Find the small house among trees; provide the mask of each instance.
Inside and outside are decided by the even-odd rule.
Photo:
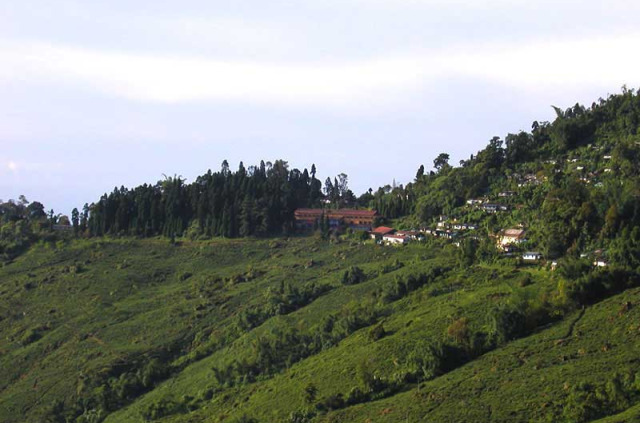
[[[522,259],[526,261],[537,261],[542,259],[542,254],[538,252],[526,252],[522,254]]]
[[[505,246],[518,244],[524,242],[525,230],[523,229],[507,229],[502,231],[498,239],[499,246],[504,248]]]

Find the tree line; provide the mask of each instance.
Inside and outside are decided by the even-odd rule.
[[[319,206],[322,198],[321,183],[316,177],[316,168],[313,164],[310,170],[289,169],[287,161],[277,160],[273,163],[261,161],[259,165],[245,168],[241,161],[237,171],[233,172],[225,159],[219,172],[209,171],[188,185],[181,176],[167,177],[155,184],[145,184],[132,189],[122,187],[102,196],[99,201],[91,205],[88,223],[88,233],[94,237],[109,234],[147,236],[163,235],[170,237],[188,235],[192,237],[203,236],[219,236],[230,237],[289,233],[294,227],[293,213],[296,208]]]

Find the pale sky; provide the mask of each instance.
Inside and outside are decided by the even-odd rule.
[[[491,137],[529,129],[533,120],[553,120],[552,104],[564,108],[579,102],[588,105],[600,98],[620,91],[621,87],[640,88],[640,1],[425,0],[181,1],[28,1],[0,0],[0,200],[25,196],[65,214],[121,184],[130,187],[159,180],[163,174],[185,176],[188,182],[227,159],[234,170],[241,159],[246,166],[280,158],[301,170],[315,163],[322,179],[343,172],[349,175],[350,186],[356,194],[393,182],[408,183],[422,163],[428,169],[439,152],[449,152],[453,164],[484,147]]]

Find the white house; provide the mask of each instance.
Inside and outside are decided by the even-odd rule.
[[[608,263],[604,260],[602,259],[598,259],[594,261],[593,264],[596,267],[604,267],[608,266]]]
[[[538,252],[524,252],[522,256],[523,260],[533,261],[537,261],[541,259],[542,258],[542,254]]]
[[[492,213],[494,213],[498,211],[506,211],[508,210],[508,206],[500,204],[491,203],[487,203],[482,205],[482,209],[487,212]]]
[[[382,239],[385,243],[389,244],[402,245],[406,244],[409,242],[410,238],[406,236],[387,234],[388,235],[384,235]]]

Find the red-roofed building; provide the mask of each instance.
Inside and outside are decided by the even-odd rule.
[[[374,222],[378,215],[375,210],[332,209],[298,209],[294,211],[294,216],[297,229],[310,229],[321,224],[322,219],[327,219],[330,228],[335,229],[345,226],[355,229],[364,230],[371,230]]]
[[[382,226],[374,228],[370,233],[372,239],[382,239],[382,237],[386,235],[393,234],[395,231],[395,229],[388,227]]]

